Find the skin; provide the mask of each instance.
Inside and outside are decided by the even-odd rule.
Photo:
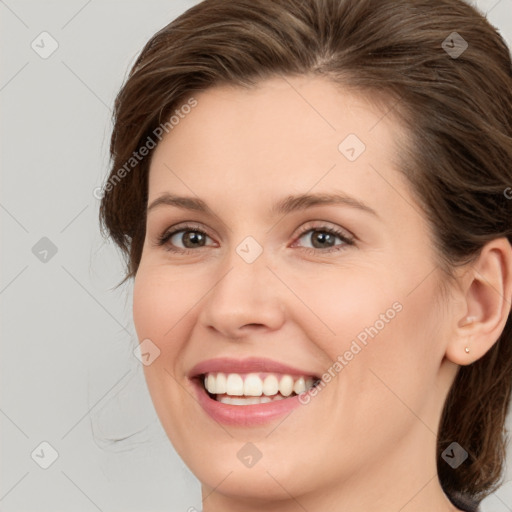
[[[397,143],[407,138],[397,121],[370,102],[319,77],[271,78],[252,90],[222,86],[193,95],[199,103],[157,146],[150,165],[148,205],[165,192],[204,199],[214,216],[162,204],[148,213],[145,245],[134,285],[133,314],[139,341],[148,338],[161,350],[160,356],[143,370],[158,417],[176,450],[202,484],[204,512],[278,511],[423,512],[456,510],[444,494],[437,477],[435,450],[437,428],[444,401],[459,365],[472,363],[490,349],[503,329],[510,307],[512,263],[510,244],[502,238],[489,243],[473,266],[461,269],[449,295],[441,294],[440,282],[446,281],[432,248],[432,235],[405,181],[393,164]],[[295,409],[290,415],[259,427],[222,426],[206,415],[193,396],[187,373],[197,362],[216,357],[265,356],[321,375],[348,349],[359,332],[372,325],[398,300],[403,309],[307,404]],[[337,191],[359,199],[375,210],[377,216],[346,205],[321,205],[283,215],[271,214],[273,204],[291,194]],[[187,243],[186,231],[173,236],[174,247],[189,253],[174,253],[156,245],[158,235],[184,222],[193,223],[209,235],[204,241]],[[337,148],[348,134],[357,134],[367,149],[352,163]],[[235,250],[247,236],[252,236],[264,250],[253,263],[246,263]],[[327,225],[355,235],[355,245],[346,245],[337,236],[322,246],[315,239]],[[244,467],[236,453],[250,440],[263,455],[252,468]],[[470,325],[465,320],[469,314],[476,318]],[[332,246],[342,250],[326,253]]]

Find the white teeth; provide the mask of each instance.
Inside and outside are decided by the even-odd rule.
[[[259,397],[239,398],[235,398],[225,395],[218,398],[218,401],[225,404],[234,405],[248,405],[264,403],[268,403],[272,401],[284,399],[281,395],[277,395],[273,398],[265,396]]]
[[[217,394],[221,394],[226,393],[226,384],[227,380],[226,379],[226,375],[223,373],[218,373],[216,377],[215,390]]]
[[[293,379],[290,375],[287,375],[283,376],[279,384],[279,389],[280,393],[284,396],[288,396],[292,393],[294,385],[294,383]]]
[[[244,383],[242,377],[238,374],[233,373],[228,375],[226,383],[226,393],[229,395],[244,395]],[[215,394],[218,391],[215,389]]]
[[[245,378],[244,385],[244,396],[251,396],[258,397],[262,395],[263,384],[261,380],[257,374],[250,374]]]
[[[276,395],[279,389],[279,383],[275,375],[268,375],[263,382],[263,386],[262,389],[264,394],[268,396],[271,396]]]
[[[306,389],[305,379],[302,377],[300,377],[300,378],[296,380],[294,384],[293,391],[297,394],[299,394],[305,391]]]
[[[227,397],[222,397],[219,401],[226,404],[233,405],[247,405],[248,403],[246,399],[242,399]]]
[[[206,379],[205,385],[207,390],[211,393],[216,389],[216,380],[214,375],[213,374],[209,374]]]
[[[261,402],[259,397],[263,398],[272,397],[279,399],[290,396],[294,393],[299,394],[312,387],[314,383],[314,379],[310,377],[293,377],[287,374],[282,375],[276,374],[261,375],[256,373],[244,374],[231,373],[227,374],[219,372],[220,373],[210,373],[204,376],[204,386],[209,393],[215,395],[227,395],[239,397],[258,397],[257,403],[266,403],[266,401]],[[244,399],[244,404],[249,404],[248,399]]]

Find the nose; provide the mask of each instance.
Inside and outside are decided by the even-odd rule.
[[[219,274],[210,291],[201,302],[202,306],[199,315],[199,322],[208,329],[213,330],[226,339],[239,339],[257,331],[263,332],[277,330],[282,326],[285,320],[284,292],[285,288],[268,266],[266,260],[262,254],[255,262],[247,263],[235,253],[229,260],[227,264]]]

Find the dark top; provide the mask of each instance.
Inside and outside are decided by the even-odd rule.
[[[451,495],[446,495],[452,503],[454,505],[461,510],[468,512],[481,512],[479,505],[481,503],[468,496],[461,493],[454,493]]]

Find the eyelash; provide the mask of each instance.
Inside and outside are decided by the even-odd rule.
[[[343,232],[335,228],[324,226],[319,226],[317,227],[309,227],[302,230],[297,237],[297,240],[309,232],[319,232],[326,233],[339,237],[343,242],[343,244],[324,249],[304,247],[301,249],[309,254],[328,253],[338,252],[354,245],[354,238],[348,236]],[[175,253],[188,254],[191,252],[195,252],[199,249],[189,249],[173,248],[168,242],[176,233],[191,231],[205,236],[206,237],[211,238],[205,231],[193,225],[185,224],[171,231],[165,231],[157,237],[156,245],[159,247],[165,246],[165,250]]]

